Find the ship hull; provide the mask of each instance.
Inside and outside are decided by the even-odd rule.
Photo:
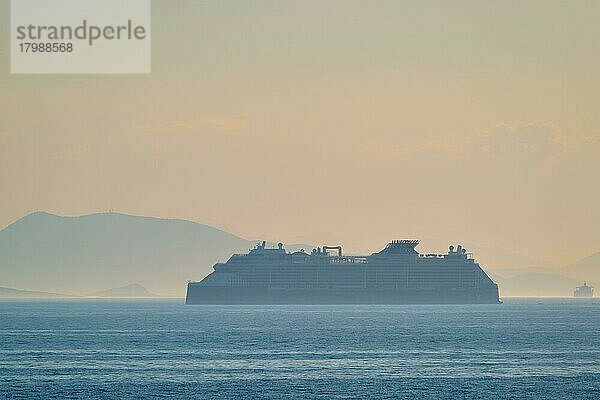
[[[256,305],[274,305],[311,304],[315,305],[338,304],[477,304],[499,304],[499,300],[497,287],[477,290],[441,289],[432,290],[418,289],[400,289],[382,290],[363,288],[315,289],[281,289],[242,287],[223,287],[203,285],[199,282],[190,282],[187,287],[186,304]]]

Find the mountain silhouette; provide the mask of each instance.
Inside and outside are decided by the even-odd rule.
[[[71,297],[63,294],[51,293],[38,291],[34,291],[17,289],[12,288],[0,287],[0,298],[62,298]]]
[[[37,211],[22,218],[0,231],[0,284],[4,286],[81,295],[92,293],[110,287],[117,287],[126,282],[138,282],[155,294],[184,296],[187,279],[201,279],[210,272],[214,263],[228,259],[232,253],[245,252],[255,243],[206,225],[182,220],[134,216],[115,213],[104,213],[73,217],[63,217]]]
[[[562,271],[565,275],[576,278],[580,280],[600,282],[600,251],[593,254],[580,260],[573,264],[568,267],[564,268]]]
[[[130,284],[125,286],[114,288],[96,292],[91,294],[90,297],[102,297],[125,298],[129,297],[134,298],[141,298],[158,297],[157,295],[150,292],[144,287],[139,284]]]

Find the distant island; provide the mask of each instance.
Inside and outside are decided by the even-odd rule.
[[[0,287],[0,298],[66,298],[72,296],[62,294],[46,292],[36,291],[24,290],[2,287]]]
[[[130,284],[125,286],[109,289],[93,293],[88,297],[97,297],[120,298],[155,298],[160,296],[153,293],[149,292],[146,288],[139,284]]]
[[[150,292],[146,288],[139,284],[134,283],[125,286],[103,290],[86,295],[68,295],[56,293],[38,291],[24,290],[4,287],[0,287],[0,298],[18,298],[22,299],[31,298],[41,299],[64,298],[148,298],[158,298],[160,296]]]

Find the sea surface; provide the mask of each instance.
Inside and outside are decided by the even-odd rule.
[[[0,301],[0,398],[49,399],[143,399],[270,398],[274,399],[353,398],[420,398],[600,399],[600,299],[507,299],[501,305],[391,306],[185,306],[182,300],[125,301],[105,300]]]

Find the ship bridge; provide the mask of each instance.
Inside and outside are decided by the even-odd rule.
[[[419,240],[393,240],[388,243],[384,249],[376,253],[372,253],[371,257],[383,256],[387,257],[392,256],[409,256],[416,257],[420,254],[414,248],[419,244]]]

